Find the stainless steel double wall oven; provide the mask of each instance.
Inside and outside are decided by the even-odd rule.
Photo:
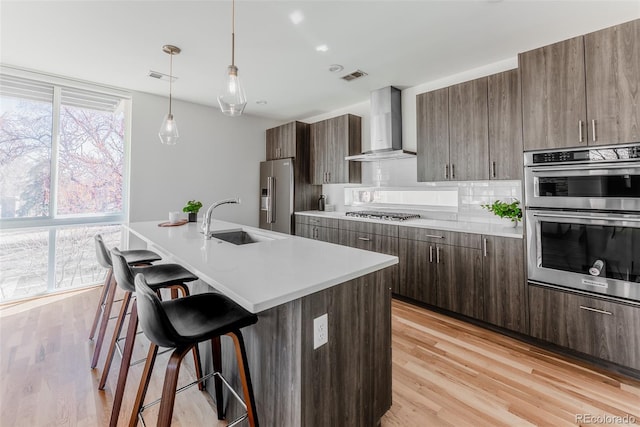
[[[571,288],[633,300],[640,301],[640,144],[629,145],[532,152],[525,153],[525,190],[528,257],[528,279],[535,282]]]

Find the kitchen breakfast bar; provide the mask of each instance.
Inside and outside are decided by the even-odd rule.
[[[194,283],[192,293],[219,291],[259,317],[258,323],[242,330],[245,339],[260,424],[266,426],[376,426],[391,404],[391,291],[383,270],[399,262],[396,257],[253,228],[215,220],[210,230],[220,238],[204,239],[198,222],[174,227],[159,227],[157,221],[131,223],[126,226],[132,235],[142,240],[150,249],[161,252],[167,261],[179,263],[200,277],[200,281]],[[237,391],[241,388],[231,340],[223,338],[223,374]],[[328,343],[314,349],[314,319],[326,314],[328,319]],[[232,419],[244,411],[226,391],[227,419]],[[204,373],[212,370],[210,347],[202,343],[201,350]]]

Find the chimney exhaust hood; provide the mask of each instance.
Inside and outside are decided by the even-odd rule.
[[[370,141],[363,141],[363,153],[359,155],[349,156],[345,157],[345,160],[356,161],[374,161],[398,159],[414,157],[417,153],[402,149],[402,127],[401,104],[401,91],[395,87],[389,86],[371,93],[370,101],[371,105],[370,130]]]

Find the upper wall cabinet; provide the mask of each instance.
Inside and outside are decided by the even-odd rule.
[[[361,154],[361,118],[354,115],[348,114],[310,124],[311,158],[311,184],[348,183],[361,183],[361,163],[343,160],[347,156]]]
[[[519,55],[522,91],[524,149],[526,150],[637,142],[640,138],[640,20],[623,24],[523,53]]]
[[[640,141],[640,19],[585,35],[585,44],[586,92],[589,145],[629,143]]]
[[[449,103],[448,88],[438,90],[417,95],[416,99],[417,127],[417,176],[419,182],[440,181],[449,179]]]
[[[487,78],[481,78],[449,87],[449,137],[450,165],[450,180],[489,180],[489,167],[488,122],[487,97]]]
[[[502,179],[522,179],[522,118],[520,104],[520,95],[517,69],[505,72],[478,79],[430,92],[419,94],[416,99],[417,127],[418,181],[473,180]]]
[[[308,124],[297,121],[266,130],[266,160],[273,160],[285,158],[296,158],[298,149],[301,144],[308,144],[309,125]]]
[[[523,165],[522,118],[519,73],[516,69],[488,76],[489,162],[490,179],[500,179],[517,180],[522,179]]]

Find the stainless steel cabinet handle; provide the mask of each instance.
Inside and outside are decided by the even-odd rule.
[[[429,246],[429,262],[432,263],[433,261],[433,247],[431,246]]]
[[[365,241],[369,241],[372,239],[365,237],[358,237],[358,240]]]
[[[451,178],[454,179],[455,179],[455,166],[453,163],[451,166]]]
[[[492,171],[491,173],[493,178],[496,178],[496,163],[494,160],[492,163]]]
[[[599,313],[608,315],[612,315],[612,313],[608,311],[594,308],[580,305],[579,308],[585,310]]]
[[[426,237],[435,238],[444,239],[445,237],[441,235],[426,234]]]
[[[448,179],[448,166],[449,165],[445,164],[444,174],[444,178],[445,180]]]
[[[440,247],[436,247],[436,261],[439,265],[440,261]]]
[[[595,142],[596,142],[597,138],[596,133],[596,120],[594,119],[592,119],[592,141]]]
[[[606,217],[602,216],[594,216],[580,215],[564,214],[542,213],[533,213],[533,217],[545,217],[566,219],[569,218],[575,219],[594,220],[612,221],[629,222],[640,222],[640,219],[636,218],[632,218],[615,216]]]
[[[327,182],[330,183],[331,181],[331,172],[328,172],[328,178]]]
[[[582,143],[583,141],[583,121],[581,120],[579,120],[579,142]]]
[[[483,238],[483,251],[484,257],[487,257],[487,239],[485,238]]]

